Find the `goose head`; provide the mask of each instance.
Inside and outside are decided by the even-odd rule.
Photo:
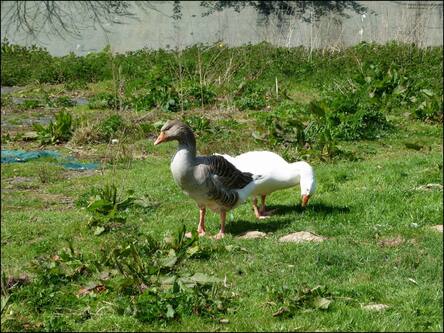
[[[311,196],[315,191],[316,187],[316,182],[314,176],[314,174],[309,174],[305,175],[302,175],[301,178],[300,182],[301,194],[302,199],[301,206],[304,207],[307,205],[309,200]]]
[[[176,140],[181,144],[187,145],[195,149],[196,143],[194,135],[192,130],[189,126],[182,122],[178,120],[170,120],[165,123],[162,127],[159,135],[155,141],[153,145],[157,145],[161,143],[169,141]]]
[[[301,195],[301,206],[304,207],[307,205],[310,198],[316,190],[316,180],[315,175],[313,169],[309,164],[304,161],[300,161],[298,162],[292,163],[292,168],[294,173],[299,179]]]

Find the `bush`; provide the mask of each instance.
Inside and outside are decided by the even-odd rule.
[[[210,85],[211,84],[205,85],[201,85],[196,81],[189,81],[185,82],[183,90],[183,99],[184,109],[187,109],[195,107],[199,107],[203,105],[207,105],[212,104],[215,100],[216,94],[214,86]]]
[[[196,45],[179,52],[161,50],[154,51],[146,49],[114,55],[110,53],[109,47],[100,52],[81,57],[72,54],[62,57],[52,57],[45,49],[34,46],[26,47],[11,44],[5,39],[2,43],[2,85],[23,85],[38,81],[42,83],[64,83],[73,89],[77,81],[83,83],[114,79],[113,68],[119,68],[118,78],[125,83],[124,104],[137,110],[147,110],[154,108],[175,112],[182,108],[186,109],[214,103],[218,92],[232,97],[236,106],[242,110],[260,110],[278,105],[285,96],[283,84],[290,86],[301,85],[323,91],[333,84],[343,85],[347,81],[353,82],[359,96],[369,100],[376,99],[380,104],[382,112],[403,113],[407,111],[419,119],[429,121],[440,121],[442,117],[442,76],[435,73],[442,73],[442,47],[418,48],[411,44],[390,43],[383,45],[364,43],[336,52],[325,50],[310,51],[302,47],[290,48],[277,47],[264,43],[233,48],[222,47],[217,44],[208,46]],[[104,108],[117,108],[116,93],[106,97],[102,96],[91,102],[91,107]],[[274,86],[276,77],[279,83],[279,98],[275,96]]]
[[[35,109],[43,106],[43,104],[40,100],[34,99],[25,99],[22,104],[19,105],[19,108],[24,110]]]
[[[122,128],[124,124],[124,120],[123,119],[120,115],[116,114],[114,114],[107,118],[102,122],[99,125],[97,129],[99,136],[103,139],[101,140],[109,141],[116,132]]]
[[[88,107],[91,109],[116,109],[118,106],[118,101],[115,95],[110,93],[105,92],[94,95],[92,98],[89,99],[88,103]]]
[[[240,88],[238,90],[237,95],[235,98],[235,105],[241,110],[259,110],[265,108],[266,104],[266,87],[253,83],[249,83],[244,85],[241,84]]]
[[[39,124],[35,124],[33,125],[38,135],[41,144],[50,144],[66,142],[71,138],[73,130],[72,123],[72,117],[70,113],[62,110],[56,114],[54,123],[52,120],[49,124],[47,128]]]

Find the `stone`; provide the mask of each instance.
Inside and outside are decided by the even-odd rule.
[[[252,239],[261,238],[266,236],[266,233],[258,231],[249,231],[242,233],[239,237],[239,238],[246,239]]]
[[[298,243],[303,242],[321,242],[327,239],[327,238],[313,234],[313,233],[305,231],[299,231],[301,232],[296,232],[282,237],[278,240],[281,242],[294,242]]]
[[[416,190],[441,190],[443,189],[443,185],[442,184],[434,183],[428,183],[430,184],[422,185],[416,188]]]
[[[431,226],[431,228],[439,232],[443,233],[443,225],[434,225],[436,226]]]
[[[370,304],[362,306],[363,309],[371,311],[382,311],[388,308],[390,306],[383,304]]]

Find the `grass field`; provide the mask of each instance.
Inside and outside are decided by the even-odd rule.
[[[193,200],[184,195],[174,182],[169,167],[177,143],[153,146],[158,119],[192,118],[197,135],[197,148],[200,153],[232,153],[268,148],[252,137],[251,113],[232,109],[196,108],[178,113],[123,111],[122,116],[130,124],[143,119],[151,128],[138,136],[122,132],[117,143],[87,142],[88,128],[115,112],[79,106],[66,107],[83,126],[68,143],[44,147],[86,161],[99,161],[103,167],[95,171],[69,171],[49,158],[1,165],[2,331],[409,331],[443,331],[443,235],[433,227],[443,223],[442,185],[443,179],[442,123],[424,122],[400,113],[388,116],[394,128],[385,135],[371,140],[339,141],[338,146],[351,156],[331,160],[311,159],[317,178],[317,190],[305,210],[300,207],[299,187],[273,193],[267,200],[269,208],[277,210],[271,218],[259,221],[254,217],[250,199],[227,216],[227,237],[217,241],[209,237],[184,241],[182,227],[187,231],[196,230],[199,212]],[[2,149],[39,150],[40,142],[23,138],[32,128],[29,121],[54,115],[54,109],[39,107],[24,110],[10,104],[2,107]],[[98,192],[93,190],[115,184],[120,198],[135,197],[139,202],[118,213],[125,223],[110,219],[91,224],[92,213],[86,207]],[[323,242],[283,243],[278,238],[297,231],[307,231],[326,238]],[[42,90],[66,93],[61,85],[28,86],[10,95],[25,98]],[[315,89],[289,89],[294,98],[306,104],[320,93]],[[212,236],[218,232],[219,216],[209,211],[207,215],[207,233]],[[244,239],[239,236],[246,231],[264,231],[267,236],[257,239]],[[198,121],[204,118],[230,129],[223,133]],[[106,83],[91,84],[85,95],[103,89]],[[387,305],[383,310],[370,310],[364,307],[374,304]],[[194,276],[194,283],[186,288],[183,284]],[[280,154],[287,152],[282,146],[275,146]]]

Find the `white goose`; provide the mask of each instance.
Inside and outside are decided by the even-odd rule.
[[[280,156],[270,151],[252,151],[233,157],[229,155],[221,155],[241,171],[245,172],[249,172],[253,174],[259,174],[263,176],[262,182],[258,183],[252,191],[253,199],[253,206],[256,217],[262,219],[267,217],[272,213],[265,210],[265,200],[267,195],[275,191],[291,187],[300,184],[301,195],[302,199],[302,207],[306,206],[310,197],[314,192],[316,188],[316,181],[313,169],[307,162],[301,161],[293,163],[289,163]],[[261,209],[258,209],[256,196],[260,195],[262,204]]]
[[[223,237],[225,232],[225,226],[226,212],[234,208],[247,199],[251,192],[258,184],[262,180],[262,176],[257,176],[247,172],[242,172],[235,168],[231,163],[221,156],[196,156],[196,144],[195,137],[190,127],[176,119],[165,123],[154,145],[173,140],[177,140],[179,144],[177,152],[173,158],[170,166],[174,180],[181,188],[183,192],[195,200],[200,210],[198,232],[200,236],[205,235],[205,215],[207,207],[220,214],[221,220],[221,227],[219,232],[216,236],[217,239]]]

